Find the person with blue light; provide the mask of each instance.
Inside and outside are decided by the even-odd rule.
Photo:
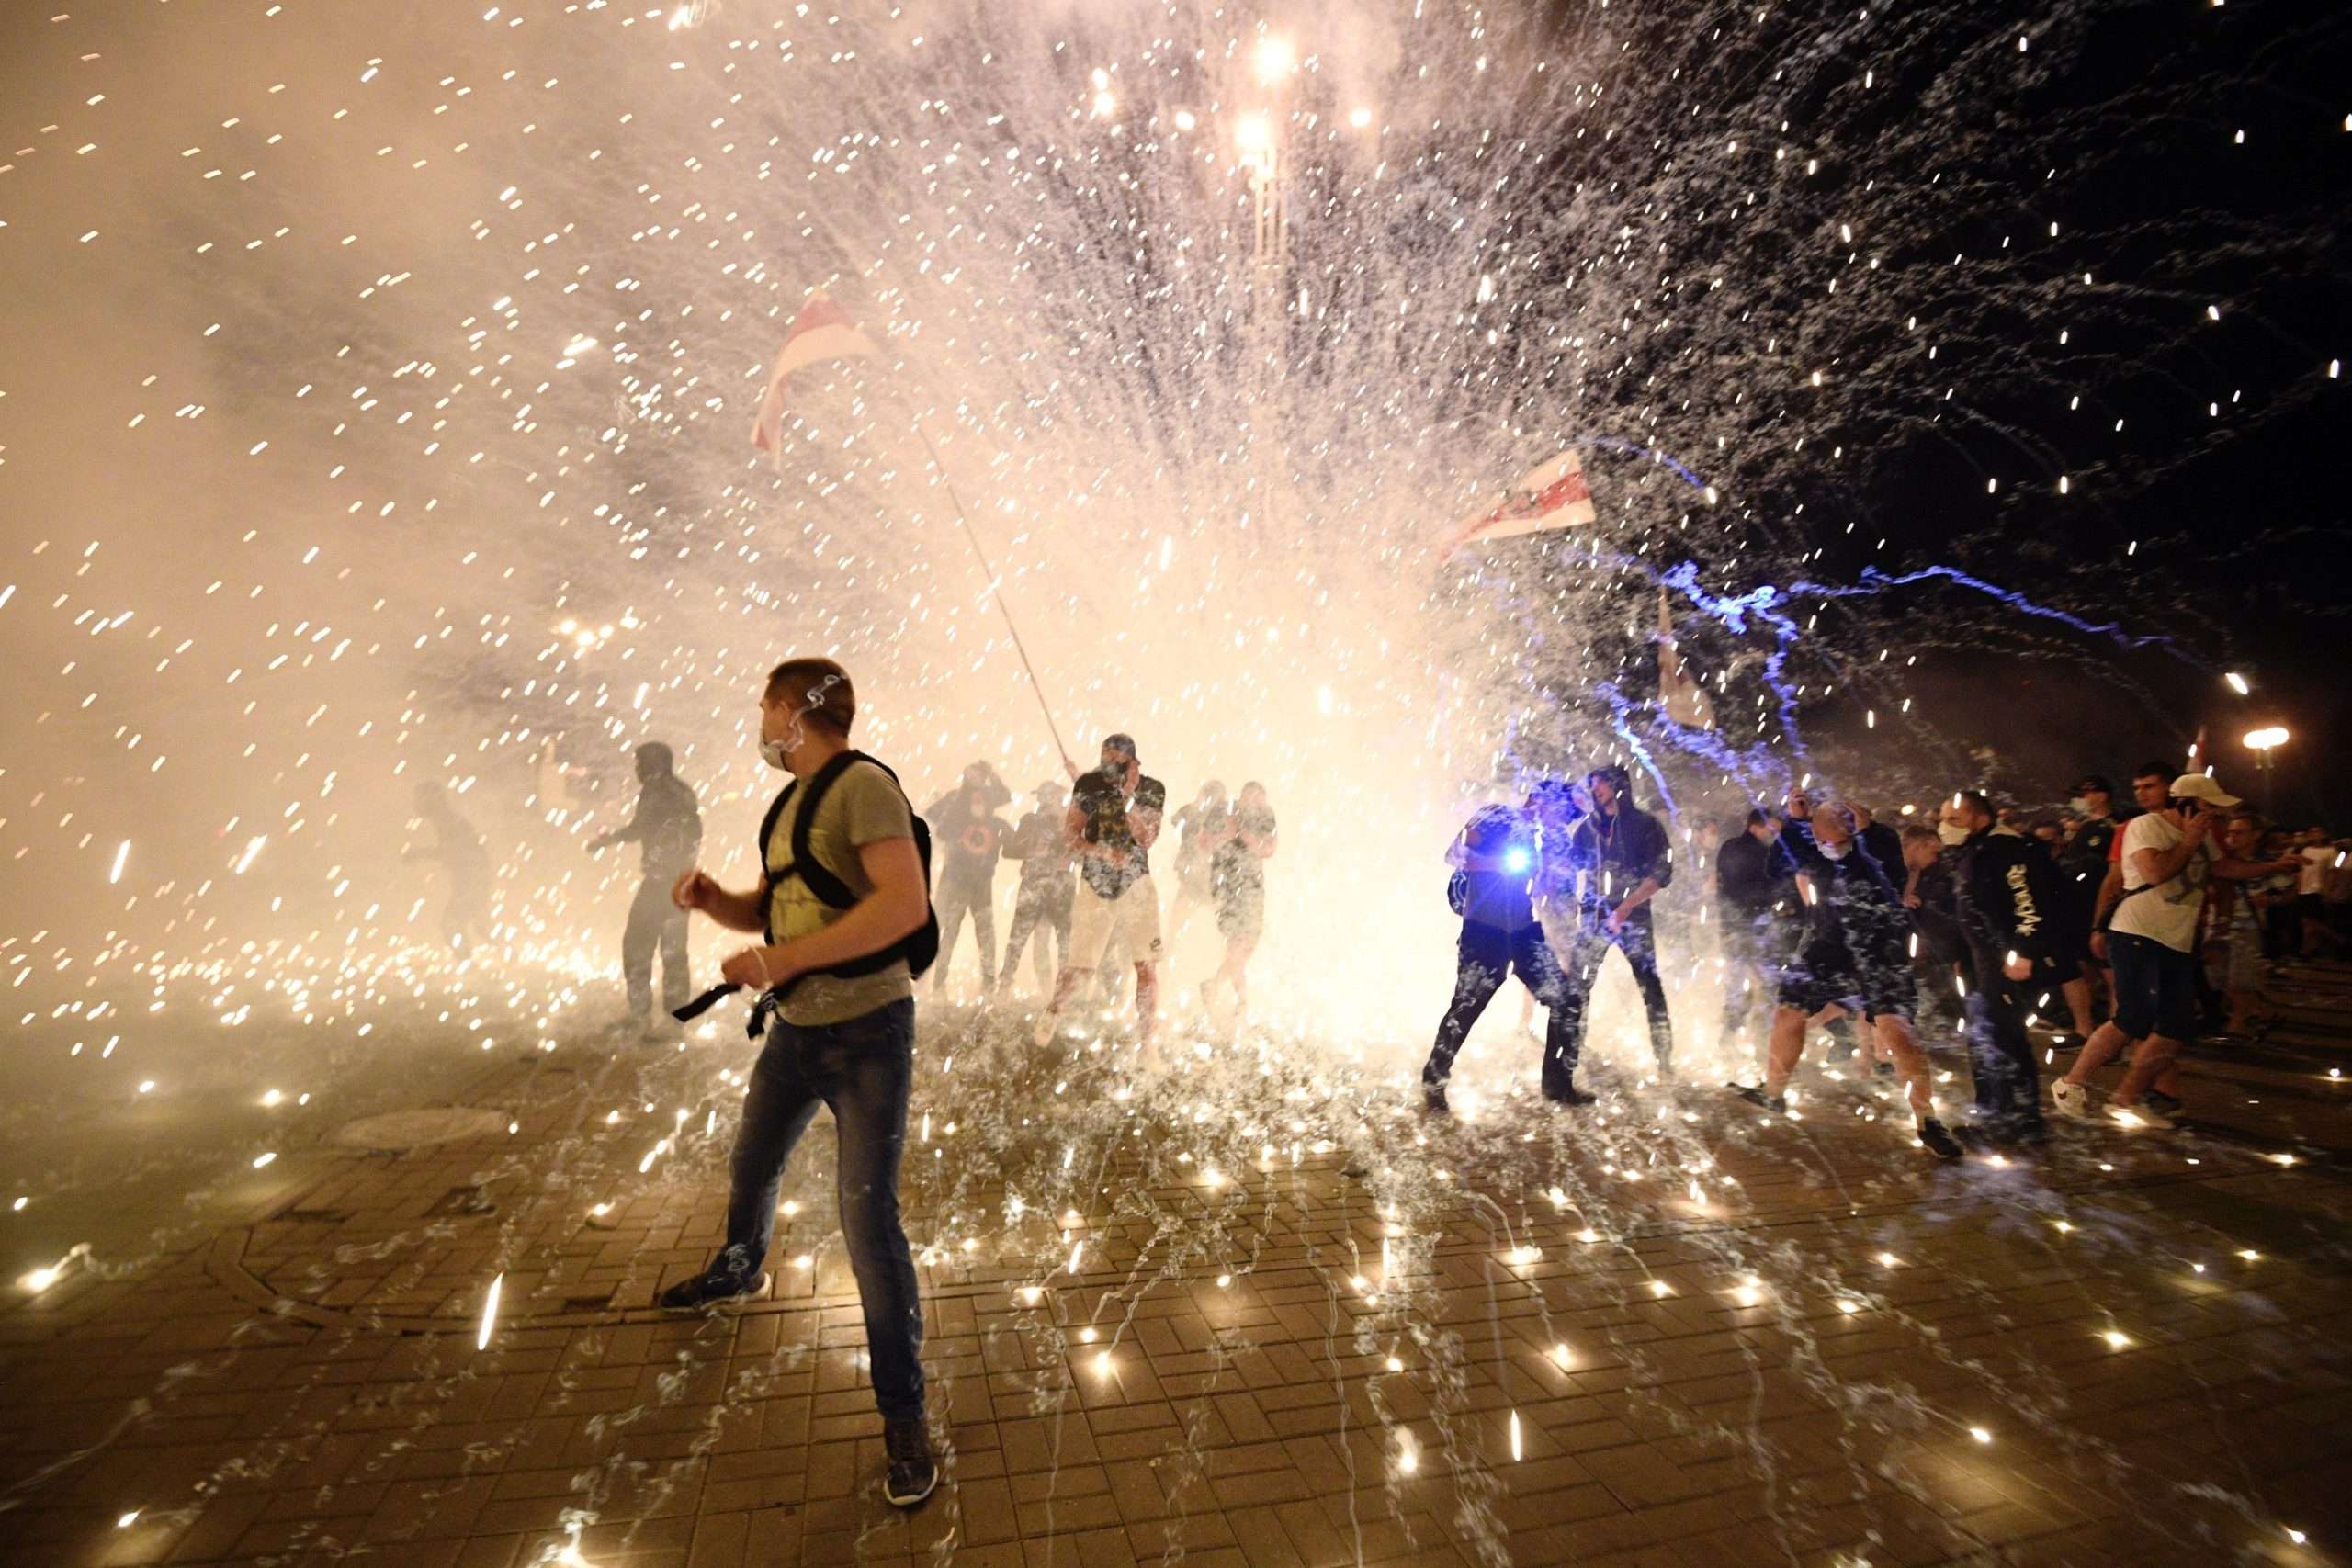
[[[1658,1076],[1672,1077],[1672,1030],[1657,954],[1652,898],[1672,882],[1673,869],[1669,840],[1659,820],[1633,804],[1629,770],[1612,763],[1588,773],[1585,784],[1594,807],[1577,827],[1568,843],[1567,864],[1579,910],[1573,951],[1566,958],[1567,987],[1564,1013],[1570,1060],[1580,1051],[1589,997],[1602,963],[1612,947],[1626,958],[1643,998]]]
[[[1426,1107],[1436,1114],[1449,1111],[1447,1087],[1454,1061],[1471,1029],[1506,977],[1514,973],[1550,1010],[1541,1078],[1544,1097],[1555,1103],[1581,1106],[1592,1099],[1575,1086],[1575,1043],[1563,1027],[1567,979],[1534,910],[1535,892],[1544,868],[1543,819],[1558,814],[1557,798],[1541,784],[1523,808],[1496,802],[1474,813],[1447,852],[1446,861],[1456,869],[1449,884],[1449,901],[1464,920],[1457,943],[1457,983],[1422,1074]]]

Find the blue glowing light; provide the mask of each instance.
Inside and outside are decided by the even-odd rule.
[[[1506,870],[1513,874],[1522,873],[1529,869],[1532,860],[1532,851],[1523,846],[1515,845],[1507,849],[1503,856],[1503,863]]]

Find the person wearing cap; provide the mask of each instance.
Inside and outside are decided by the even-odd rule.
[[[1078,776],[1064,823],[1066,845],[1079,860],[1080,877],[1074,899],[1070,939],[1050,1003],[1037,1021],[1034,1037],[1040,1046],[1053,1040],[1066,1005],[1116,937],[1124,939],[1135,964],[1140,1046],[1146,1062],[1153,1060],[1158,994],[1158,967],[1163,950],[1156,891],[1151,879],[1148,854],[1160,831],[1166,799],[1165,784],[1141,773],[1135,740],[1122,732],[1104,739],[1098,770]]]
[[[593,839],[587,847],[594,854],[616,842],[639,844],[641,879],[631,902],[621,945],[628,1012],[622,1025],[650,1038],[657,1032],[652,1004],[652,966],[657,949],[661,956],[664,1014],[684,1005],[691,994],[687,912],[674,905],[669,894],[678,876],[694,867],[703,836],[697,798],[692,787],[675,774],[673,753],[666,743],[650,742],[637,747],[633,762],[640,789],[631,818],[624,826]]]
[[[2205,774],[2192,773],[2177,776],[2169,786],[2170,804],[2147,811],[2125,826],[2120,852],[2123,890],[2108,921],[2107,946],[2115,990],[2115,1014],[2094,1032],[2067,1075],[2052,1089],[2057,1112],[2077,1121],[2090,1116],[2088,1080],[2101,1066],[2135,1041],[2132,1064],[2109,1102],[2109,1112],[2128,1124],[2175,1125],[2181,1103],[2170,1091],[2178,1053],[2197,1029],[2198,942],[2208,882],[2216,875],[2243,880],[2267,875],[2285,863],[2241,863],[2215,848],[2231,810],[2243,803]]]
[[[1066,962],[1069,941],[1074,891],[1074,861],[1064,839],[1063,818],[1068,792],[1057,781],[1047,780],[1034,791],[1035,808],[1023,818],[1004,849],[1005,856],[1021,863],[1010,932],[997,987],[1000,999],[1012,990],[1024,944],[1035,932],[1035,970],[1040,992],[1050,997],[1058,968],[1057,956]]]

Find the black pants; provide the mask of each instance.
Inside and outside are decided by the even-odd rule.
[[[628,1010],[640,1021],[650,1017],[652,1000],[652,964],[658,948],[662,962],[664,1011],[684,1006],[690,996],[687,912],[676,908],[671,897],[673,879],[665,874],[644,877],[633,898],[623,937],[622,956]]]
[[[1514,972],[1550,1010],[1541,1078],[1546,1091],[1572,1087],[1577,1045],[1563,1025],[1568,989],[1564,970],[1538,924],[1511,932],[1465,920],[1458,942],[1457,983],[1451,1003],[1439,1026],[1433,1049],[1422,1074],[1424,1082],[1442,1085],[1448,1080],[1455,1058],[1472,1027],[1506,978]]]
[[[2045,1134],[2038,1085],[2038,1063],[2024,1024],[2032,993],[2048,983],[2035,979],[2010,981],[2002,972],[1998,959],[1980,955],[1967,1001],[1968,1036],[1975,1111],[1979,1125],[1997,1140],[2038,1139]]]
[[[1586,1010],[1601,965],[1611,947],[1622,953],[1631,967],[1644,1000],[1655,1057],[1661,1069],[1670,1066],[1672,1055],[1671,1023],[1657,964],[1653,920],[1645,909],[1626,919],[1612,935],[1598,912],[1586,915],[1567,972],[1566,1012],[1571,1060],[1580,1050],[1586,1028]]]

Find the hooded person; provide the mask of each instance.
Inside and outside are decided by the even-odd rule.
[[[1593,809],[1578,823],[1569,841],[1567,863],[1577,909],[1571,952],[1563,955],[1567,988],[1565,1002],[1567,1055],[1572,1061],[1580,1054],[1589,998],[1602,964],[1611,948],[1624,955],[1643,998],[1657,1068],[1662,1077],[1672,1073],[1672,1032],[1657,957],[1651,898],[1672,882],[1671,845],[1662,823],[1633,803],[1631,773],[1612,763],[1589,773],[1585,781]]]
[[[661,957],[664,1014],[684,1005],[691,992],[687,913],[674,905],[669,893],[677,877],[693,868],[703,836],[695,792],[675,774],[673,749],[662,742],[648,742],[636,748],[633,769],[640,789],[628,822],[589,841],[588,848],[594,854],[615,844],[635,842],[640,847],[640,880],[633,897],[622,939],[622,959],[628,1011],[622,1024],[650,1037],[657,1032],[652,1005],[652,965],[657,950]]]
[[[1979,792],[1962,790],[1942,807],[1939,838],[1951,851],[1955,914],[1968,957],[1969,984],[1966,1010],[1975,1116],[1972,1135],[1979,1142],[1997,1145],[2041,1144],[2047,1136],[2039,1098],[2038,1066],[2028,1032],[2037,996],[2057,990],[2064,937],[2053,912],[2060,891],[2052,861],[2036,843],[2002,825],[1988,799]]]
[[[1011,792],[989,762],[978,760],[966,768],[957,786],[933,803],[923,814],[944,852],[936,882],[935,904],[941,927],[941,949],[932,975],[935,997],[944,995],[956,945],[967,914],[971,920],[978,951],[983,996],[994,993],[997,978],[995,943],[993,882],[1008,828],[994,813],[1012,800]]]

